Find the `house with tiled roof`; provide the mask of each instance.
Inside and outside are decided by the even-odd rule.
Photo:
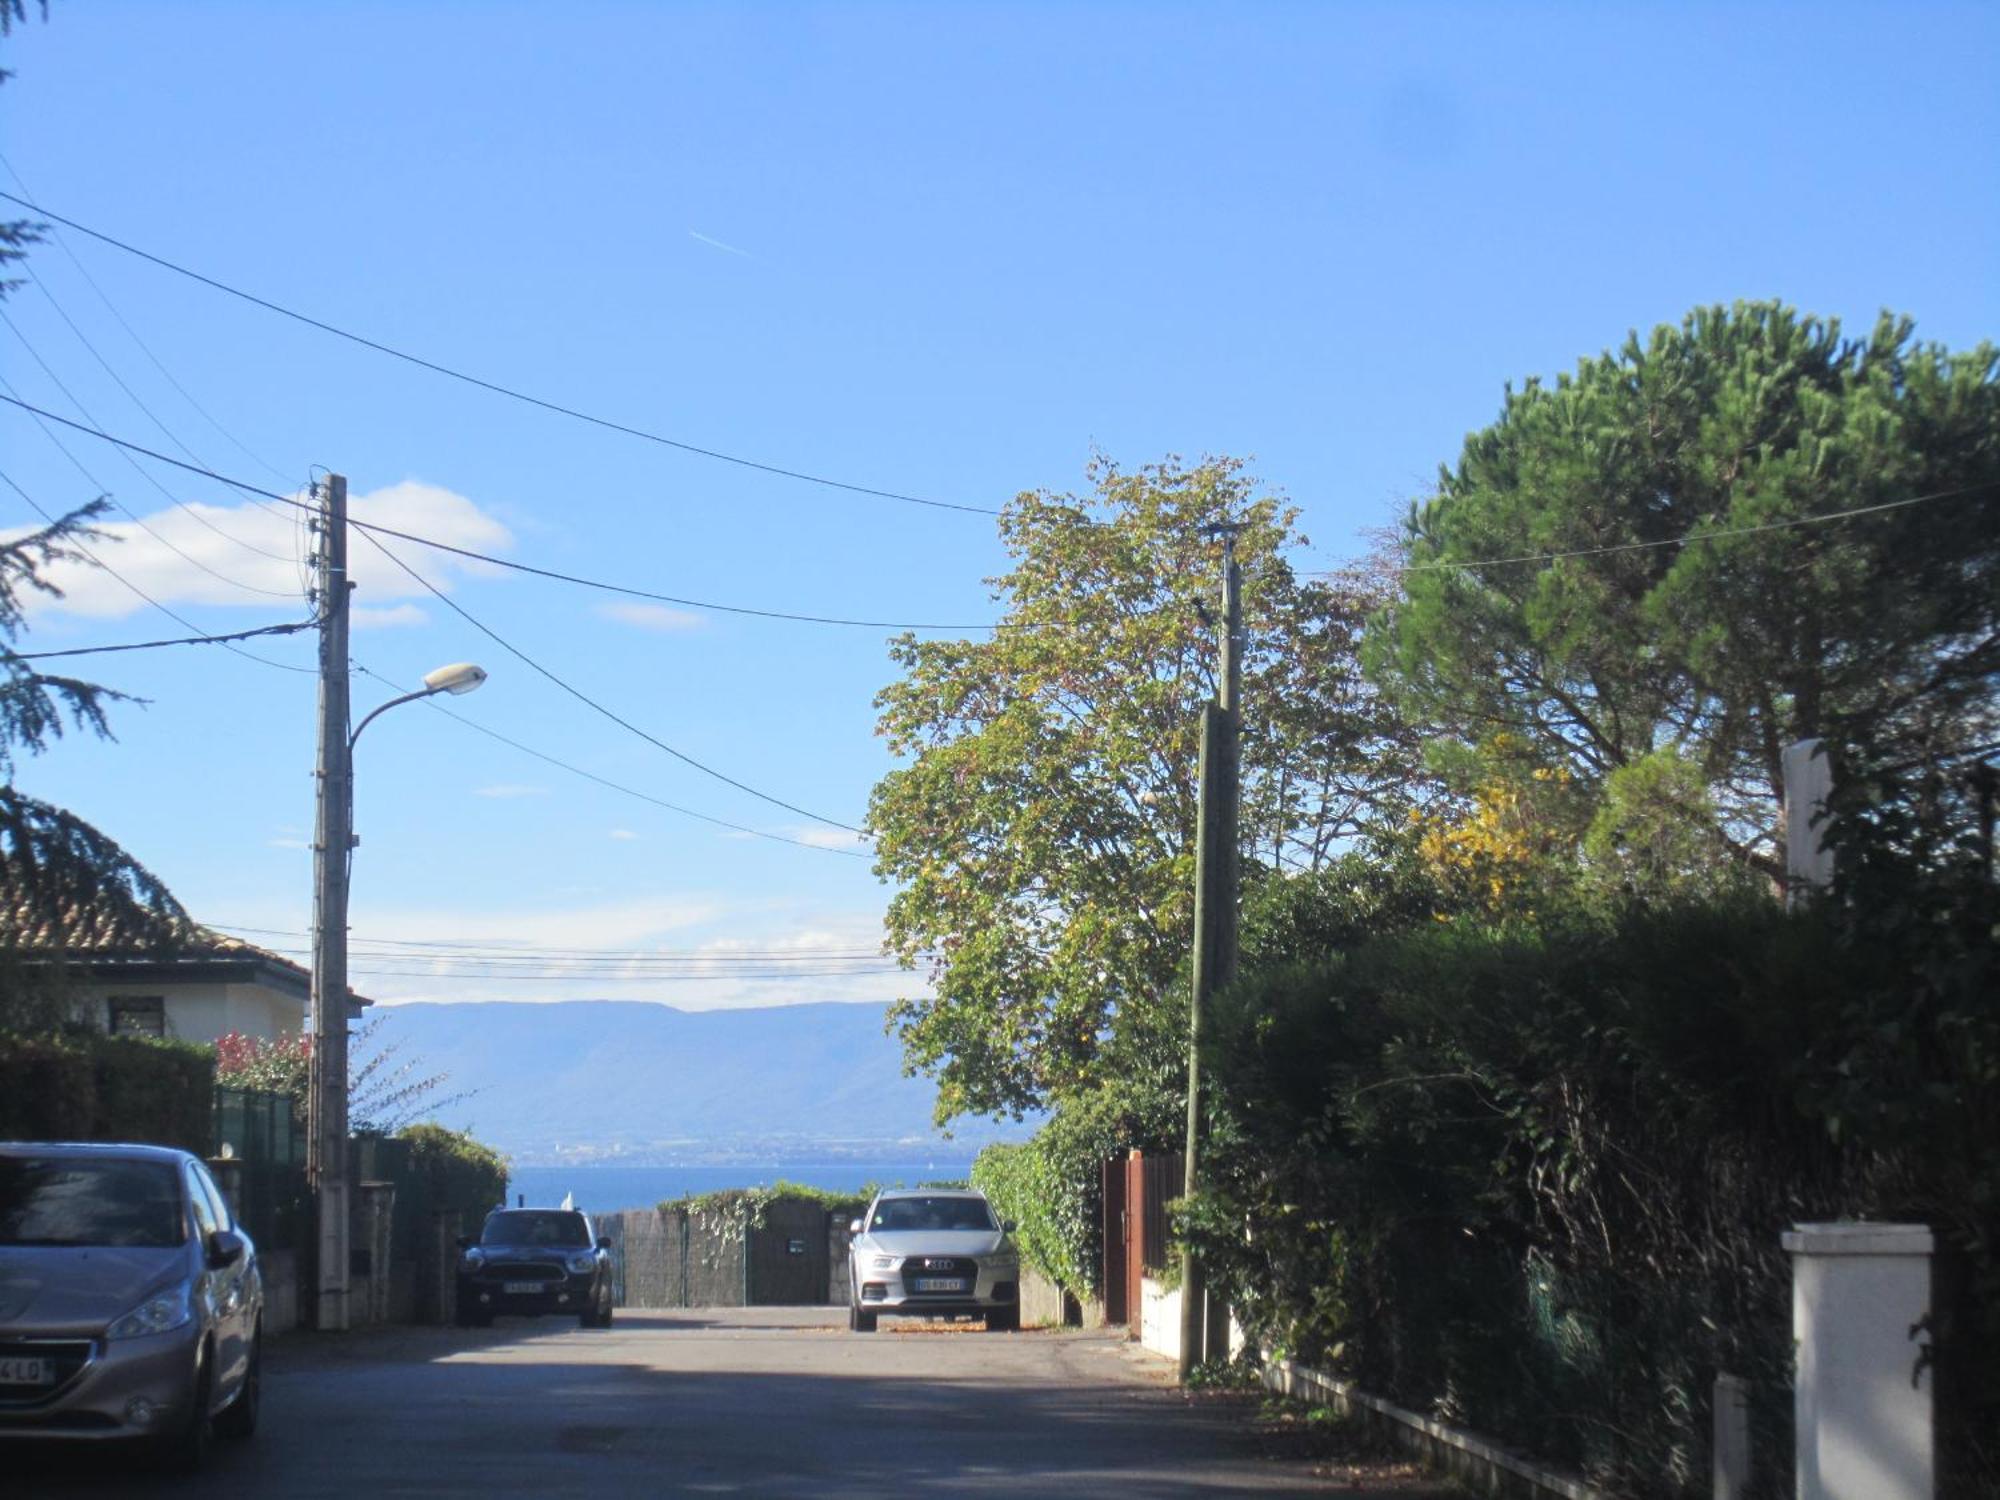
[[[265,1040],[301,1033],[306,1027],[311,985],[310,970],[291,959],[190,921],[171,921],[143,933],[87,901],[17,900],[0,917],[15,964],[59,972],[74,1019],[113,1035],[147,1036],[206,1043],[232,1032]],[[350,992],[350,1017],[371,1002]]]

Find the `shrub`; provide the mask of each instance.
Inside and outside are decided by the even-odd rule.
[[[34,1036],[0,1035],[0,1137],[20,1139],[121,1141],[173,1146],[204,1154],[212,1149],[214,1068],[208,1048],[183,1043],[76,1033]]]
[[[1707,1487],[1706,1406],[1712,1376],[1725,1369],[1754,1381],[1760,1452],[1789,1451],[1790,1269],[1777,1236],[1795,1220],[1853,1216],[1925,1219],[1991,1283],[2000,1194],[2000,1139],[1988,1093],[1993,994],[1940,1017],[1911,1014],[1906,957],[1884,939],[1857,945],[1826,912],[1789,916],[1767,901],[1543,914],[1532,924],[1492,927],[1462,917],[1356,943],[1313,961],[1264,968],[1218,999],[1205,1059],[1214,1088],[1204,1192],[1183,1221],[1249,1326],[1279,1348],[1332,1365],[1402,1405],[1487,1430],[1621,1491],[1693,1497]]]

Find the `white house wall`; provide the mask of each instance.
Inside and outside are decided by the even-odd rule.
[[[167,1038],[209,1044],[231,1031],[266,1041],[302,1031],[305,1004],[290,996],[257,983],[135,983],[113,984],[94,982],[85,987],[84,1012],[100,1030],[108,1024],[108,1002],[113,998],[162,997]]]

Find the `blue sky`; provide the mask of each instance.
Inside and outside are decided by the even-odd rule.
[[[1989,6],[849,6],[58,4],[3,43],[0,187],[225,281],[481,376],[689,442],[883,489],[990,508],[1025,487],[1076,488],[1094,450],[1133,466],[1168,454],[1238,454],[1302,506],[1316,567],[1356,553],[1497,410],[1504,381],[1557,370],[1700,303],[1773,295],[1860,327],[1888,306],[1955,348],[2000,334],[2000,12]],[[70,234],[64,243],[219,430],[168,383],[57,244],[37,249],[0,325],[0,372],[26,400],[77,416],[37,355],[105,429],[176,451],[55,311],[57,304],[176,439],[221,472],[291,494],[318,464],[348,475],[360,515],[559,570],[722,603],[874,619],[975,623],[995,616],[982,580],[1002,566],[990,519],[820,488],[709,461],[521,407],[337,342]],[[370,727],[357,766],[356,985],[382,999],[645,997],[687,1006],[894,998],[904,982],[849,960],[683,964],[678,954],[864,953],[877,945],[884,888],[852,853],[743,839],[579,778],[411,705]],[[149,701],[119,710],[115,745],[72,740],[18,770],[22,785],[93,818],[166,879],[199,918],[302,949],[309,911],[314,679],[203,647],[84,659],[90,676]],[[470,570],[403,548],[455,601],[542,663],[663,740],[789,802],[853,823],[886,766],[869,701],[890,675],[883,632],[628,610],[570,587]],[[0,411],[0,469],[50,510],[108,491],[212,574],[136,532],[105,557],[209,632],[302,617],[293,529],[224,488],[68,435],[87,479],[17,410]],[[465,658],[493,674],[456,712],[596,775],[726,820],[806,839],[829,832],[700,775],[570,700],[358,547],[356,661],[398,684]],[[100,575],[35,614],[24,650],[150,639],[182,630]],[[383,953],[403,942],[675,954],[670,962],[574,965],[524,956],[506,981]],[[302,636],[255,648],[293,668],[313,661]],[[0,486],[0,525],[32,523],[26,504]],[[392,689],[358,678],[356,716]]]

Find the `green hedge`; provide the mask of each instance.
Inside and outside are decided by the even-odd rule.
[[[211,1050],[194,1044],[78,1033],[50,1036],[0,1035],[0,1139],[118,1141],[174,1146],[205,1155],[213,1149],[214,1058]]]
[[[1766,903],[1544,915],[1512,928],[1448,921],[1358,942],[1325,958],[1257,972],[1218,1000],[1203,1056],[1214,1089],[1203,1193],[1183,1222],[1249,1327],[1271,1345],[1348,1374],[1370,1391],[1582,1470],[1611,1493],[1692,1498],[1708,1492],[1708,1393],[1718,1371],[1750,1378],[1765,1494],[1786,1489],[1792,1355],[1790,1269],[1778,1237],[1792,1222],[1852,1216],[1929,1222],[1967,1271],[1973,1301],[1938,1356],[1954,1373],[1956,1433],[2000,1431],[2000,1371],[1980,1356],[2000,1339],[2000,1116],[1994,1086],[2000,1026],[1990,951],[1927,938],[1931,966],[1951,984],[1925,994],[1916,955],[1881,937],[1859,944],[1824,914],[1790,915]],[[1991,1460],[1961,1445],[1961,1474]]]

